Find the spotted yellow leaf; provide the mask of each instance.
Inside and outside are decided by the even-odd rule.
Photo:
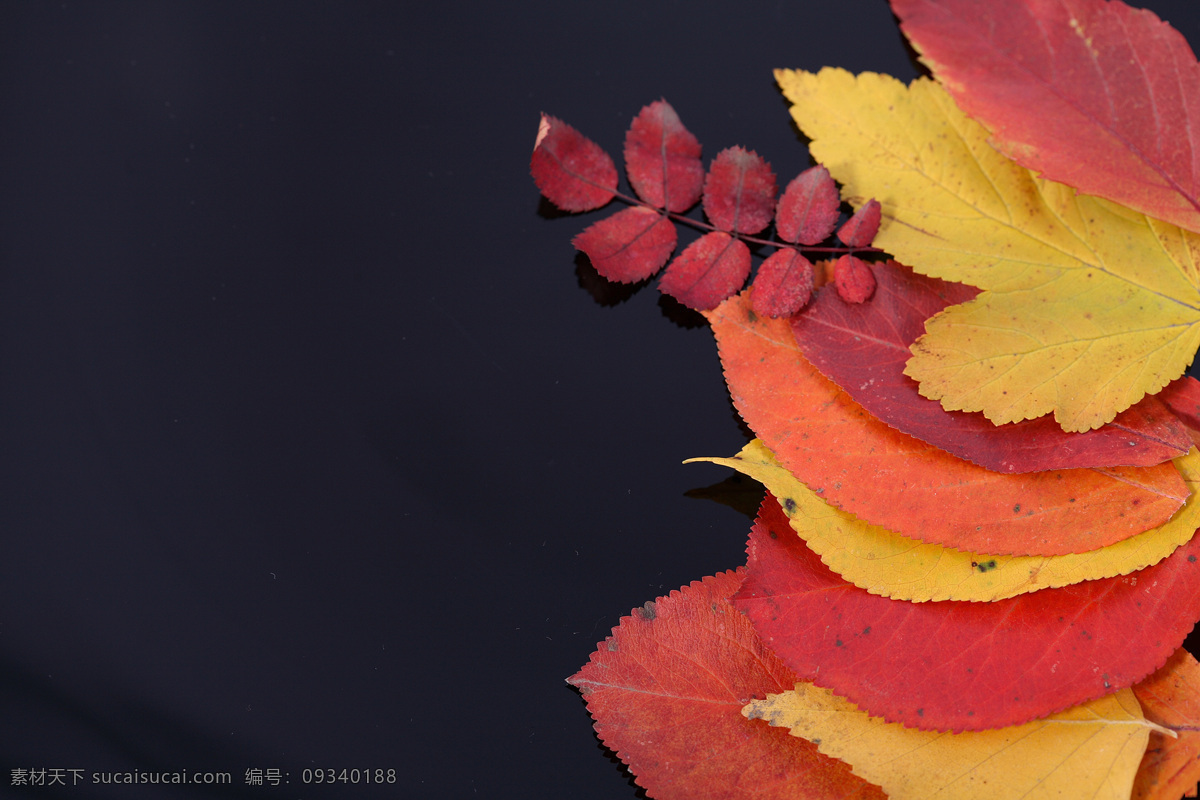
[[[830,569],[847,581],[874,594],[900,600],[921,602],[935,600],[994,601],[1041,589],[1059,587],[1083,581],[1123,575],[1159,562],[1190,539],[1200,524],[1200,453],[1195,449],[1174,461],[1191,493],[1184,506],[1166,524],[1108,546],[1088,552],[1055,556],[1011,556],[974,553],[922,542],[866,522],[827,503],[784,468],[766,446],[756,438],[734,457],[691,459],[725,465],[761,482],[779,501],[793,529]]]

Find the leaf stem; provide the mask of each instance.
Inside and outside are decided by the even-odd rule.
[[[751,236],[721,229],[705,221],[697,220],[675,212],[666,212],[662,209],[651,205],[638,198],[613,190],[614,197],[630,205],[638,205],[660,214],[665,214],[668,218],[696,229],[714,232],[724,232],[747,243],[778,248],[791,248],[808,252],[845,254],[866,253],[885,253],[882,249],[870,246],[864,247],[832,246],[827,247],[802,245]]]

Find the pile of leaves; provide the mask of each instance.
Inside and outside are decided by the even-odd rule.
[[[1200,781],[1200,664],[1180,647],[1200,615],[1200,382],[1183,375],[1200,344],[1200,65],[1183,37],[1151,13],[1111,0],[890,0],[903,30],[933,75],[906,86],[885,75],[779,70],[775,76],[818,163],[779,191],[769,164],[751,150],[728,148],[704,171],[699,143],[664,100],[643,108],[627,134],[623,159],[635,197],[618,193],[618,170],[605,151],[558,119],[543,116],[531,162],[541,193],[566,211],[589,211],[619,198],[630,205],[580,232],[574,243],[609,280],[638,283],[664,269],[659,289],[706,315],[734,404],[756,438],[735,456],[710,459],[761,481],[768,491],[750,534],[746,566],[701,580],[632,611],[569,682],[581,690],[600,736],[653,798],[1179,798]],[[679,223],[705,231],[675,257]],[[747,288],[754,249],[769,252]],[[699,202],[708,222],[685,216]]]

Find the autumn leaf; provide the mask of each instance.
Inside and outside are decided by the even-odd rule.
[[[741,570],[705,578],[635,610],[618,625],[579,672],[567,680],[584,695],[602,741],[626,763],[649,797],[667,800],[780,800],[801,797],[817,800],[883,800],[879,789],[853,776],[846,765],[819,754],[815,746],[744,719],[739,710],[752,698],[790,689],[796,679],[760,641],[747,620],[730,605],[729,598],[741,583]]]
[[[807,360],[878,419],[904,432],[993,471],[1022,472],[1089,467],[1152,465],[1185,454],[1192,444],[1185,427],[1153,396],[1147,397],[1103,427],[1083,433],[1066,433],[1048,417],[996,426],[977,412],[946,412],[938,402],[920,396],[915,383],[903,373],[910,346],[924,330],[924,321],[948,306],[970,300],[979,293],[975,288],[919,275],[894,262],[874,264],[877,288],[871,303],[847,304],[826,288],[791,322],[797,343]]]
[[[991,131],[991,143],[1022,165],[1051,179],[1195,231],[1200,231],[1200,132],[1200,108],[1193,100],[1200,95],[1200,68],[1185,38],[1148,10],[1134,9],[1117,0],[1062,0],[1053,3],[1017,0],[1001,3],[980,3],[975,0],[891,0],[906,35],[960,108]]]
[[[1200,439],[1200,382],[1190,376],[1185,376],[1171,383],[1160,395],[1161,400],[1167,407],[1189,430],[1194,440]]]
[[[820,243],[831,235],[838,219],[840,201],[838,190],[827,169],[819,164],[804,171],[789,183],[779,200],[776,212],[776,230],[780,238],[787,242],[814,245]]]
[[[793,735],[817,742],[821,752],[850,763],[855,774],[880,785],[892,800],[1042,800],[1071,797],[1099,800],[1126,799],[1153,726],[1144,719],[1133,692],[1126,689],[1045,719],[1010,728],[955,734],[914,730],[874,719],[842,698],[810,684],[800,683],[791,691],[748,704],[743,713],[750,719],[761,719],[773,726],[789,728]]]
[[[684,212],[700,199],[704,180],[704,169],[700,158],[701,147],[696,137],[685,128],[675,110],[663,99],[645,106],[635,118],[626,135],[624,147],[627,174],[630,184],[641,199],[657,208],[664,208],[670,212]]]
[[[747,614],[760,637],[800,679],[834,690],[874,716],[925,730],[980,730],[1021,724],[1135,684],[1161,666],[1182,642],[1200,614],[1200,539],[1194,537],[1165,560],[1131,575],[1084,582],[986,603],[945,601],[913,603],[875,596],[838,577],[792,532],[778,502],[768,497],[751,532],[747,575],[732,604]]]
[[[838,295],[844,302],[854,304],[863,303],[872,296],[876,287],[876,282],[872,266],[852,254],[844,254],[836,260],[834,267],[834,285]]]
[[[629,283],[641,281],[651,276],[665,264],[676,246],[677,234],[674,225],[665,217],[643,206],[634,206],[620,211],[590,226],[572,239],[573,246],[586,254],[597,272],[610,281]]]
[[[755,315],[745,294],[733,297],[706,315],[713,329],[732,400],[743,419],[791,473],[830,503],[866,521],[919,540],[974,552],[1019,555],[1057,555],[1095,550],[1165,523],[1187,498],[1188,491],[1173,464],[1104,470],[1066,470],[1007,475],[986,470],[902,433],[875,419],[802,357],[788,322]]]
[[[659,283],[660,290],[693,309],[703,311],[713,308],[742,287],[751,270],[751,258],[749,249],[743,242],[723,232],[718,231],[706,234],[692,243],[668,266]]]
[[[981,411],[997,425],[1052,413],[1066,431],[1084,431],[1112,421],[1116,414],[1183,374],[1200,344],[1200,293],[1195,285],[1200,236],[1036,176],[995,151],[987,142],[987,131],[960,111],[943,89],[924,78],[907,87],[891,77],[826,69],[817,74],[795,71],[776,72],[798,126],[813,140],[809,149],[843,185],[843,195],[853,202],[879,198],[884,219],[874,244],[921,273],[985,289],[972,301],[946,309],[927,323],[927,333],[916,342],[906,372],[920,383],[922,395],[939,400],[947,410]]]
[[[1200,777],[1200,665],[1186,650],[1180,649],[1154,674],[1132,688],[1147,718],[1176,733],[1174,737],[1155,730],[1152,734],[1134,784],[1132,796],[1135,800],[1175,800],[1188,793],[1193,797]]]
[[[873,199],[860,206],[850,218],[838,229],[837,238],[849,247],[860,248],[870,246],[878,230],[881,220],[881,205]]]
[[[775,212],[776,179],[768,163],[754,152],[738,147],[731,147],[720,152],[714,160],[705,179],[703,193],[703,209],[710,222],[718,229],[735,233],[754,234],[761,232],[770,224]]]
[[[1183,508],[1163,526],[1095,551],[1057,556],[1010,556],[969,552],[918,541],[856,519],[853,515],[829,505],[783,468],[760,440],[754,440],[733,458],[688,459],[726,465],[760,482],[778,501],[791,527],[834,573],[846,581],[873,594],[897,600],[920,602],[932,600],[993,601],[1034,591],[1127,574],[1157,563],[1191,539],[1200,523],[1200,453],[1194,450],[1176,462],[1192,494]]]
[[[614,196],[617,188],[618,176],[612,159],[603,149],[569,125],[550,115],[542,114],[531,161],[531,172],[538,187],[544,196],[561,209],[571,212],[580,212],[598,208],[608,203]]]
[[[773,318],[788,317],[800,310],[809,300],[812,294],[815,275],[813,264],[800,252],[792,248],[780,248],[760,265],[755,276],[752,295],[752,305],[755,313]]]

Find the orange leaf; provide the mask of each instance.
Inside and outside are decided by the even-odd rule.
[[[754,315],[746,293],[733,297],[706,315],[712,325],[734,404],[752,430],[796,477],[833,504],[869,522],[921,540],[977,552],[1020,555],[1057,555],[1094,550],[1162,524],[1175,513],[1189,494],[1173,464],[1104,470],[1077,469],[1017,474],[993,473],[899,432],[876,419],[807,362],[796,345],[789,322]]]
[[[1193,798],[1200,778],[1200,663],[1181,647],[1158,671],[1133,688],[1147,719],[1178,732],[1178,738],[1172,738],[1158,732],[1153,732],[1135,782],[1132,797],[1138,800],[1174,800],[1192,791]]]

